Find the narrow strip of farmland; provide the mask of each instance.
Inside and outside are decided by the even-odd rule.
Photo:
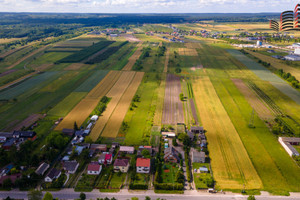
[[[139,57],[141,56],[142,52],[142,48],[143,48],[142,46],[143,42],[141,42],[136,46],[138,47],[136,51],[134,53],[128,60],[128,62],[122,70],[124,71],[128,71],[132,69],[133,66]]]
[[[181,91],[180,77],[177,76],[172,74],[168,74],[167,77],[165,92],[164,108],[163,113],[163,119],[162,123],[165,124],[172,124],[174,125],[178,123],[184,123],[184,118],[183,107],[182,103],[179,98]]]
[[[256,57],[265,62],[267,62],[271,64],[271,65],[277,69],[283,69],[283,71],[287,73],[291,73],[297,80],[300,80],[300,70],[296,68],[288,66],[288,65],[282,63],[277,59],[273,58],[270,56],[264,55],[259,53],[246,50],[246,52]]]
[[[167,73],[168,69],[169,60],[170,50],[168,47],[166,54],[166,58],[163,72],[166,73]]]
[[[46,49],[49,45],[47,45],[43,47],[38,49],[35,51],[24,57],[20,59],[15,63],[7,67],[6,69],[11,69],[13,68],[22,62],[38,53]]]
[[[134,77],[135,73],[136,72],[123,72],[119,79],[116,83],[107,94],[108,97],[112,98],[107,107],[105,111],[96,123],[90,134],[91,140],[96,141],[100,135],[108,121],[109,121],[111,116],[119,102],[122,96],[131,82]]]
[[[242,80],[238,79],[234,79],[232,80],[241,93],[243,94],[251,106],[256,112],[261,119],[266,120],[270,120],[274,118],[274,116],[270,110],[255,94],[251,89],[247,87],[247,86]]]
[[[73,129],[74,123],[75,122],[80,126],[87,118],[97,105],[99,101],[113,86],[116,82],[119,77],[121,72],[114,71],[110,71],[107,75],[93,90],[89,92],[87,96],[76,105],[71,111],[55,129],[56,130],[61,130],[65,128]]]
[[[235,189],[239,188],[242,189],[245,185],[247,189],[256,189],[262,187],[262,183],[253,165],[241,140],[225,109],[224,108],[209,78],[207,76],[193,80],[194,91],[196,102],[202,122],[207,131],[208,144],[210,144],[209,149],[212,160],[211,161],[212,167],[217,184],[220,188]]]
[[[284,94],[296,102],[296,103],[300,104],[300,93],[295,89],[283,80],[261,65],[257,63],[240,52],[236,50],[228,49],[227,51],[238,60],[241,62],[261,79],[270,82],[273,86],[279,90]]]
[[[144,72],[137,72],[134,78],[119,102],[111,116],[104,129],[102,133],[102,137],[106,137],[113,138],[117,137],[118,133],[119,130],[121,126],[125,116],[129,108],[131,101],[135,94],[143,78],[144,74]]]

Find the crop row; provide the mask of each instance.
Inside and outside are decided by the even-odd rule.
[[[101,63],[103,61],[107,59],[112,55],[117,52],[120,48],[129,43],[127,42],[129,41],[127,41],[122,43],[118,46],[110,47],[105,51],[101,54],[97,56],[94,58],[93,58],[87,62],[85,63],[88,64]]]
[[[89,47],[83,49],[73,54],[62,59],[57,62],[60,63],[73,63],[79,62],[87,58],[93,54],[94,54],[110,45],[111,43],[112,45],[113,41],[101,41]]]

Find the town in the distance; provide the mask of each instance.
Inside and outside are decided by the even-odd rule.
[[[297,15],[300,10],[299,3],[293,12],[245,14],[118,14],[0,13],[0,199],[103,199],[108,200],[137,199],[206,199],[300,199],[300,35]]]

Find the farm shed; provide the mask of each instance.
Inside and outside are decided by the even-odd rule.
[[[192,162],[195,163],[205,163],[205,152],[199,152],[194,150],[192,153]]]
[[[124,152],[129,154],[133,154],[134,152],[134,147],[128,146],[120,146],[119,152]]]
[[[199,126],[191,126],[190,131],[196,134],[201,133],[205,132],[204,131],[204,128]]]
[[[286,151],[291,157],[294,156],[298,156],[300,155],[299,152],[291,145],[299,145],[300,143],[300,138],[286,137],[279,137],[278,140],[279,142]]]
[[[284,57],[286,60],[293,61],[300,61],[300,56],[296,55],[288,55]]]
[[[173,132],[163,132],[161,133],[164,138],[169,137],[167,138],[172,138],[176,136],[177,135]]]

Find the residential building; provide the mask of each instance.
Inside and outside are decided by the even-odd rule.
[[[102,169],[102,165],[100,165],[96,162],[93,162],[89,164],[87,170],[87,174],[92,175],[98,175],[100,174]]]
[[[127,154],[134,154],[134,147],[130,146],[120,146],[119,152],[123,153],[121,152],[123,152]]]
[[[137,158],[136,165],[136,172],[139,173],[150,173],[151,161],[151,159],[147,158]]]
[[[40,175],[44,175],[44,174],[50,166],[50,165],[44,162],[45,163],[43,163],[39,166],[35,172],[36,174]]]
[[[44,182],[54,182],[52,181],[60,177],[61,173],[61,171],[55,168],[54,168],[50,170],[44,180],[46,181]]]
[[[118,172],[120,171],[124,173],[127,173],[129,168],[129,160],[127,159],[116,159],[114,163],[114,172]]]
[[[178,151],[176,151],[173,147],[169,147],[165,149],[164,152],[164,158],[165,162],[167,162],[178,163],[180,160]]]
[[[79,165],[80,164],[76,161],[66,161],[62,163],[62,165],[63,169],[67,172],[65,173],[73,174],[75,173]]]

